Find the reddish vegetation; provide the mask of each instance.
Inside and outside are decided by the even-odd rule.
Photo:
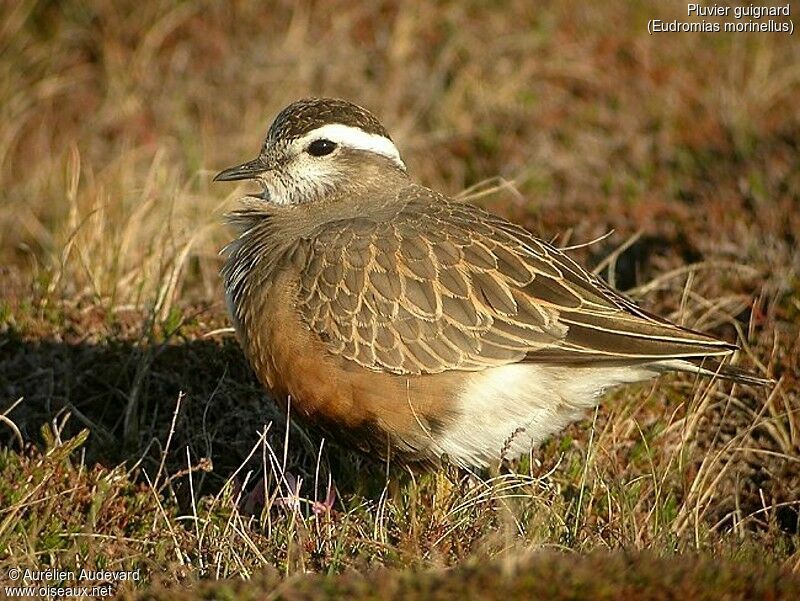
[[[565,590],[609,599],[673,589],[684,596],[796,596],[797,582],[779,574],[799,570],[800,436],[800,123],[800,45],[783,34],[646,34],[648,18],[677,18],[684,9],[664,3],[508,2],[455,2],[426,7],[405,3],[180,3],[93,2],[7,3],[0,7],[0,500],[0,575],[13,565],[135,569],[168,582],[227,577],[219,586],[244,596],[238,579],[266,568],[248,595],[295,574],[357,572],[332,583],[337,591],[388,590],[478,590],[509,554],[524,556],[538,548],[650,550],[648,555],[535,556],[514,574],[564,574]],[[419,477],[384,471],[347,452],[292,429],[284,462],[284,425],[254,379],[229,333],[219,284],[217,252],[230,236],[220,220],[236,199],[209,183],[214,171],[255,154],[269,119],[289,101],[311,94],[341,96],[369,107],[387,125],[415,177],[427,185],[454,194],[466,189],[480,203],[563,245],[581,245],[614,229],[612,236],[573,252],[657,312],[745,344],[737,360],[780,381],[771,393],[677,376],[610,394],[596,418],[575,426],[520,463],[476,478],[457,472]],[[509,579],[507,593],[558,595],[543,577]],[[324,497],[329,473],[339,488],[331,511],[313,511]],[[288,474],[302,479],[299,502],[289,502]],[[320,586],[320,576],[288,584],[299,592]],[[722,570],[710,556],[734,561]],[[259,428],[273,423],[259,447]],[[253,485],[266,472],[263,495]],[[739,561],[771,565],[748,570]]]

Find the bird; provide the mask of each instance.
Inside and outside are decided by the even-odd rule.
[[[255,180],[260,192],[246,196],[226,218],[237,234],[223,250],[225,261],[221,272],[228,310],[238,339],[253,370],[274,399],[329,436],[380,461],[396,461],[405,465],[441,465],[443,461],[465,468],[481,468],[525,454],[569,424],[585,417],[608,389],[650,379],[669,371],[689,372],[762,387],[771,381],[723,362],[738,346],[674,323],[644,309],[596,275],[583,268],[564,251],[509,220],[415,183],[388,131],[369,110],[343,99],[314,97],[295,101],[276,114],[257,158],[219,172],[214,181]]]

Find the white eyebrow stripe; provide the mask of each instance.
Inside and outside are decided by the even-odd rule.
[[[398,150],[392,141],[387,137],[377,134],[370,134],[357,127],[335,123],[324,125],[309,132],[297,140],[296,144],[303,148],[312,141],[318,139],[326,139],[346,147],[377,153],[390,159],[405,171],[407,167],[401,158]]]

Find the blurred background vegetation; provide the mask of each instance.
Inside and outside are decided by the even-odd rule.
[[[688,550],[768,560],[795,572],[800,568],[797,503],[800,499],[800,249],[800,45],[787,34],[647,34],[647,20],[685,18],[684,4],[656,2],[322,2],[67,0],[56,2],[22,0],[0,3],[0,478],[0,567],[17,564],[140,566],[169,578],[242,577],[271,565],[283,576],[310,570],[328,574],[380,565],[427,568],[545,547],[575,550],[648,549],[662,555]],[[259,446],[258,424],[276,423],[264,438],[281,458],[284,428],[229,335],[219,279],[220,249],[230,236],[221,219],[245,190],[210,184],[215,171],[255,156],[272,116],[286,104],[307,95],[341,96],[371,109],[388,128],[415,178],[425,185],[478,202],[564,247],[649,307],[684,323],[745,342],[740,361],[781,381],[771,395],[680,376],[613,394],[594,420],[574,427],[520,464],[475,481],[463,474],[386,481],[379,468],[368,485],[361,458],[325,447],[323,467],[341,487],[333,516],[274,502],[289,493],[288,470],[320,485],[317,442],[292,429],[293,446],[277,472]],[[253,499],[253,481],[241,481],[238,465],[272,472],[275,498]],[[249,495],[248,514],[236,496]]]

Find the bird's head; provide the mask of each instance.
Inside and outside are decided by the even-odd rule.
[[[325,98],[309,98],[292,103],[280,112],[271,125],[258,157],[250,161],[224,170],[215,176],[214,181],[255,180],[261,184],[262,192],[257,196],[266,201],[281,205],[301,204],[318,201],[344,193],[352,193],[371,185],[380,184],[381,180],[405,176],[406,168],[395,145],[380,122],[366,109],[344,100]]]

